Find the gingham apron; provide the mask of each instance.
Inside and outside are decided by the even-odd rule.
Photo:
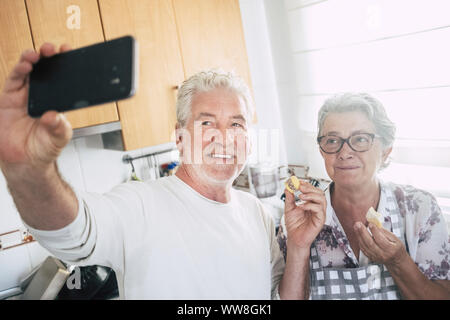
[[[312,300],[350,299],[375,300],[394,300],[401,299],[400,292],[386,267],[382,264],[377,264],[373,263],[363,267],[351,268],[324,268],[321,263],[316,246],[314,241],[311,247],[310,266],[310,292]],[[386,196],[386,209],[389,213],[389,217],[391,221],[391,232],[395,234],[403,243],[407,247],[405,241],[403,220],[399,213],[399,210],[396,199],[392,191],[388,188],[383,188]]]

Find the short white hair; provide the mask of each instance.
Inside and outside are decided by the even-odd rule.
[[[184,128],[191,114],[191,106],[193,98],[198,92],[207,92],[219,88],[229,89],[236,93],[243,101],[248,124],[252,123],[254,111],[253,101],[251,97],[250,91],[246,83],[238,76],[231,72],[226,72],[220,69],[211,69],[213,70],[203,71],[195,74],[183,82],[178,91],[176,106],[176,110],[177,122]]]
[[[343,93],[337,94],[326,100],[319,111],[318,118],[318,134],[321,135],[323,125],[327,116],[331,113],[339,113],[355,111],[359,111],[365,114],[367,117],[374,125],[377,135],[379,135],[384,148],[392,147],[395,139],[396,126],[388,117],[384,107],[380,101],[367,93],[357,93],[347,92]]]

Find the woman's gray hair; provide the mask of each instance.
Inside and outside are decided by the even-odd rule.
[[[327,116],[331,113],[339,113],[355,111],[363,112],[374,125],[377,135],[379,135],[384,148],[392,147],[395,139],[396,126],[388,117],[384,107],[380,101],[366,93],[340,93],[326,100],[319,111],[318,118],[318,135],[321,135],[323,125]]]
[[[193,98],[197,92],[207,92],[219,88],[229,89],[236,93],[243,101],[246,114],[247,122],[251,123],[253,118],[254,108],[249,88],[243,80],[232,72],[226,72],[220,69],[212,69],[214,70],[203,71],[196,74],[184,81],[178,91],[177,98],[176,108],[177,122],[183,127],[185,126],[191,114],[191,106]]]

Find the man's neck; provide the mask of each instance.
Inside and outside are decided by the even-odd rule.
[[[232,182],[226,184],[218,183],[213,183],[205,182],[203,178],[198,176],[194,170],[189,170],[186,165],[182,164],[176,173],[176,176],[192,188],[203,196],[211,200],[223,203],[228,203],[231,199],[231,188]]]

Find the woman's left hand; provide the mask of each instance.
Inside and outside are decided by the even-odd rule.
[[[388,267],[390,266],[399,264],[407,254],[406,249],[402,242],[394,234],[383,228],[379,228],[371,223],[369,223],[369,228],[372,234],[372,237],[361,221],[354,224],[356,233],[359,242],[360,248],[367,257],[373,262],[378,263],[382,263]]]

